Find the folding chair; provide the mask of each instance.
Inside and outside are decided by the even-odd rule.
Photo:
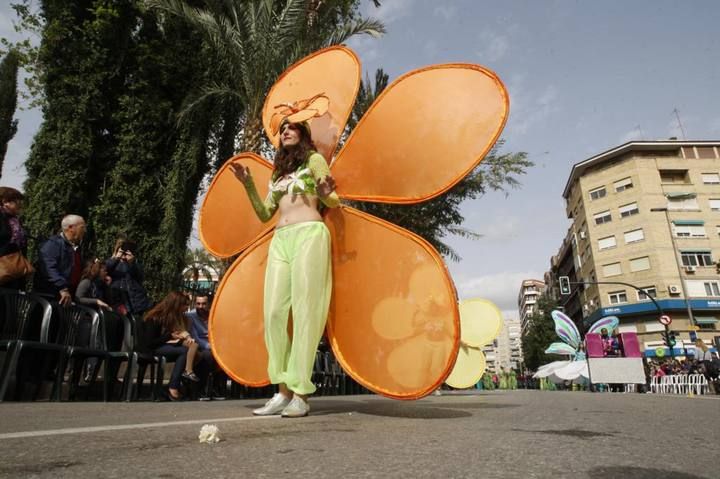
[[[0,401],[4,401],[13,373],[16,379],[15,397],[19,398],[23,387],[22,380],[17,371],[20,357],[24,350],[34,350],[55,353],[60,357],[63,353],[63,348],[55,344],[49,344],[47,339],[52,315],[52,309],[49,302],[41,297],[16,290],[0,289],[0,300],[4,305],[4,315],[0,320],[0,351],[6,351],[2,369],[0,371]],[[40,375],[38,383],[44,376]]]

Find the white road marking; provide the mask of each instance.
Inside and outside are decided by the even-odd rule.
[[[164,422],[145,423],[124,425],[115,425],[84,427],[20,432],[0,434],[0,440],[34,437],[87,433],[139,429],[166,427],[199,424],[208,424],[226,422],[232,422],[249,420],[280,419],[279,415],[275,416],[259,416],[228,418],[205,419]]]

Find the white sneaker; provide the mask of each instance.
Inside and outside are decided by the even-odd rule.
[[[256,409],[252,411],[253,415],[262,416],[276,415],[283,411],[286,406],[288,406],[291,401],[288,397],[280,393],[276,393],[271,399],[267,401],[263,407]]]
[[[282,410],[281,415],[282,417],[293,418],[297,418],[307,416],[310,410],[308,402],[303,400],[295,395],[288,405]]]

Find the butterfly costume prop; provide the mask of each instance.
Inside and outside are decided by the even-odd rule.
[[[355,54],[344,46],[323,49],[295,63],[279,78],[266,97],[263,112],[264,129],[274,147],[278,147],[281,122],[308,123],[318,153],[330,162],[329,170],[335,180],[339,199],[412,205],[431,199],[449,190],[476,167],[496,142],[507,120],[510,100],[502,83],[494,73],[478,65],[458,63],[428,66],[401,76],[379,95],[336,154],[336,149],[353,106],[360,84],[361,65]],[[326,331],[328,342],[342,368],[361,385],[377,393],[396,399],[419,399],[443,383],[454,367],[460,343],[460,322],[455,289],[441,256],[421,237],[388,222],[342,204],[327,211],[323,218],[331,237],[332,289]],[[209,322],[209,335],[216,361],[234,381],[256,387],[268,385],[268,354],[263,338],[263,280],[276,219],[261,223],[229,164],[238,161],[248,167],[260,197],[267,194],[273,170],[272,164],[255,153],[241,153],[228,160],[214,177],[200,211],[199,228],[202,243],[212,255],[226,258],[239,254],[218,287]],[[302,179],[292,178],[294,187],[302,189]]]
[[[547,377],[556,382],[583,380],[589,379],[588,363],[585,352],[580,350],[582,340],[579,332],[574,322],[561,311],[554,310],[551,313],[555,326],[556,333],[563,342],[554,342],[545,350],[545,354],[555,354],[571,356],[572,361],[557,361],[546,364],[539,368],[534,377],[539,378]],[[604,328],[610,331],[616,329],[620,320],[614,316],[608,316],[597,321],[589,328],[588,333],[598,333]]]

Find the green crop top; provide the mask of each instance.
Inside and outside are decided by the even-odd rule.
[[[265,201],[261,200],[253,180],[250,176],[244,184],[247,191],[249,199],[257,215],[262,222],[268,222],[276,211],[281,198],[286,194],[297,194],[317,196],[317,184],[323,179],[330,175],[330,171],[324,157],[316,152],[311,152],[306,162],[294,172],[284,177],[275,180],[271,180],[268,194]],[[340,202],[337,193],[333,191],[327,197],[318,197],[326,207],[337,207]]]

